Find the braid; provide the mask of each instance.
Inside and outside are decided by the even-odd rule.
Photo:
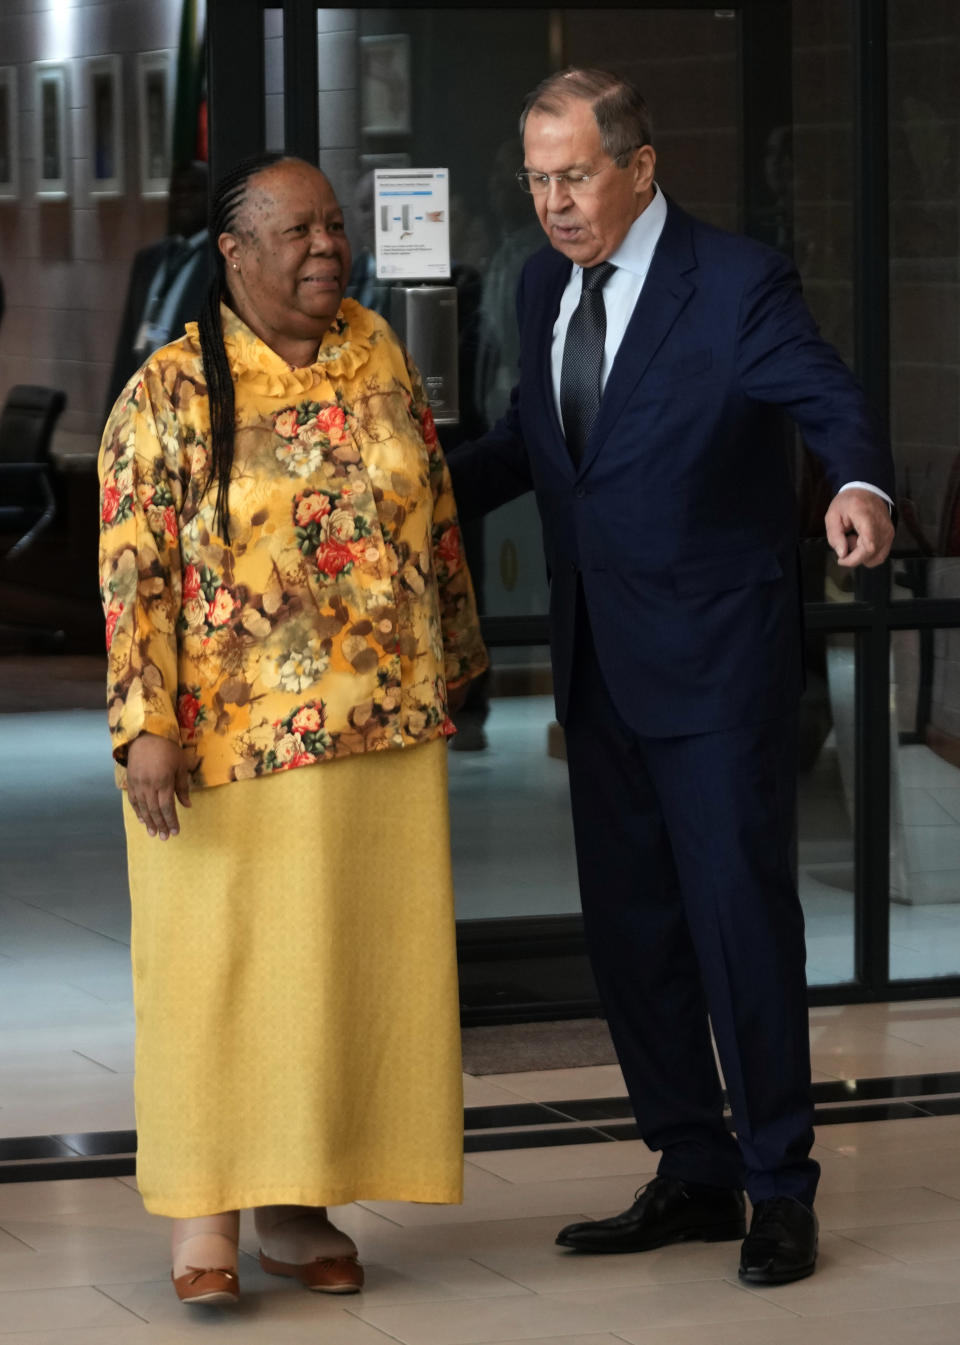
[[[204,375],[209,403],[210,425],[210,461],[207,485],[216,480],[217,488],[214,520],[216,531],[229,543],[228,488],[233,459],[235,416],[235,399],[233,381],[223,341],[220,308],[223,289],[219,274],[224,263],[220,257],[200,314],[198,325]]]
[[[212,198],[209,223],[210,241],[214,256],[214,274],[199,316],[198,326],[203,368],[210,410],[210,465],[206,487],[216,481],[214,525],[220,536],[229,544],[229,485],[233,462],[235,426],[235,395],[233,378],[223,340],[220,305],[228,296],[224,258],[216,243],[221,233],[233,231],[237,216],[246,196],[249,180],[259,172],[287,157],[280,153],[264,153],[245,160],[220,180]]]

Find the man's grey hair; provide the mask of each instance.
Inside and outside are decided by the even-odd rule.
[[[572,101],[583,100],[591,105],[599,131],[602,149],[610,157],[615,159],[633,148],[652,143],[652,126],[647,104],[637,88],[627,79],[613,72],[597,68],[568,67],[547,77],[528,94],[521,112],[519,127],[522,140],[528,115],[534,110],[555,116],[563,115]]]

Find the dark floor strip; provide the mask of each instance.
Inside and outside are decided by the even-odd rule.
[[[63,1143],[59,1137],[49,1136],[33,1136],[7,1139],[0,1141],[0,1161],[16,1161],[34,1159],[47,1159],[57,1157],[71,1157],[77,1152]]]
[[[119,1157],[95,1158],[84,1158],[77,1156],[65,1160],[57,1159],[39,1162],[8,1163],[0,1160],[0,1184],[23,1182],[63,1180],[75,1180],[85,1178],[135,1176],[135,1157],[130,1155]]]
[[[529,1130],[490,1132],[478,1134],[466,1133],[464,1139],[464,1153],[484,1152],[503,1149],[533,1148],[602,1142],[612,1137],[600,1130],[591,1128],[559,1128],[548,1130]]]
[[[136,1153],[137,1142],[135,1130],[111,1132],[91,1132],[79,1134],[63,1134],[53,1137],[68,1148],[72,1153],[88,1156],[127,1155]],[[0,1156],[2,1156],[2,1147],[0,1147]]]
[[[530,1148],[636,1139],[638,1134],[628,1099],[618,1096],[609,1098],[575,1099],[466,1108],[464,1115],[466,1153],[516,1148]],[[960,1114],[960,1072],[819,1083],[813,1086],[816,1126]],[[136,1132],[128,1130],[0,1139],[0,1183],[134,1175],[135,1168]]]
[[[465,1130],[472,1131],[517,1126],[554,1124],[560,1121],[567,1121],[571,1119],[570,1114],[560,1114],[550,1106],[534,1103],[476,1107],[465,1109]]]
[[[960,1096],[951,1098],[930,1098],[917,1103],[927,1115],[947,1115],[960,1113]]]
[[[629,1099],[623,1096],[616,1097],[593,1099],[582,1099],[554,1102],[545,1105],[555,1112],[574,1120],[587,1121],[615,1119],[634,1116]]]

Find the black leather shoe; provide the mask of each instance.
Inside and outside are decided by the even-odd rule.
[[[714,1187],[658,1176],[636,1193],[635,1202],[629,1210],[608,1219],[571,1224],[561,1230],[556,1239],[557,1244],[580,1252],[599,1253],[639,1252],[687,1240],[719,1241],[743,1238],[746,1230],[744,1196],[739,1190]]]
[[[776,1197],[756,1203],[753,1213],[750,1231],[743,1244],[738,1277],[749,1283],[770,1285],[787,1283],[809,1276],[814,1270],[818,1247],[818,1222],[814,1211],[793,1197]]]

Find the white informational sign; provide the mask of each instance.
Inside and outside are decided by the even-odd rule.
[[[449,174],[447,169],[379,168],[374,173],[376,256],[377,278],[385,280],[444,280],[450,277]]]

